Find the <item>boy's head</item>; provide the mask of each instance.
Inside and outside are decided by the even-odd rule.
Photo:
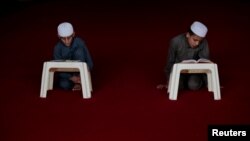
[[[193,48],[197,47],[203,39],[204,37],[205,39],[208,30],[206,26],[203,23],[196,21],[191,24],[193,25],[191,25],[189,30],[186,35],[189,45]]]
[[[59,24],[57,30],[58,32],[58,36],[63,43],[67,46],[70,46],[73,40],[74,34],[74,30],[72,24],[71,24],[67,22],[62,22],[64,23]]]

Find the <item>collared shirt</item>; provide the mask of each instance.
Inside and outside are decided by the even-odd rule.
[[[57,43],[54,49],[54,59],[57,60],[79,60],[83,62],[86,62],[90,70],[93,66],[93,63],[89,52],[84,42],[84,41],[77,37],[75,37],[72,42],[71,46],[68,47],[66,46],[60,41]]]
[[[173,66],[176,63],[178,63],[184,60],[193,59],[197,60],[201,58],[209,59],[209,51],[208,44],[206,39],[203,39],[200,43],[196,48],[191,48],[188,42],[186,36],[186,32],[185,34],[181,34],[175,37],[170,41],[170,45],[168,54],[167,63],[164,70],[168,79],[169,76]]]

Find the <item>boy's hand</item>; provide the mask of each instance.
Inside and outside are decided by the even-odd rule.
[[[69,79],[75,83],[81,83],[81,80],[79,76],[73,76]]]

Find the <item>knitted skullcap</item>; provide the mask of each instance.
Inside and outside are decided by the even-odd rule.
[[[74,31],[73,28],[72,24],[71,24],[67,22],[62,22],[64,23],[59,24],[58,29],[57,27],[58,35],[61,37],[67,37],[73,34]]]
[[[196,21],[194,22],[193,22],[190,28],[193,33],[200,37],[205,37],[207,33],[208,29],[207,28],[203,23]]]

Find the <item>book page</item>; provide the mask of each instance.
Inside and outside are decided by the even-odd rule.
[[[197,61],[193,59],[188,59],[190,60],[184,60],[180,63],[197,63]]]
[[[82,60],[64,60],[67,62],[80,62]]]
[[[197,60],[192,59],[186,60],[184,60],[180,63],[211,63],[213,62],[209,60],[204,58],[201,58]]]
[[[65,60],[50,60],[50,62],[65,62]]]
[[[51,62],[81,62],[81,60],[51,60]]]
[[[196,61],[199,63],[211,63],[213,62],[209,60],[204,58],[200,58],[200,59]]]

